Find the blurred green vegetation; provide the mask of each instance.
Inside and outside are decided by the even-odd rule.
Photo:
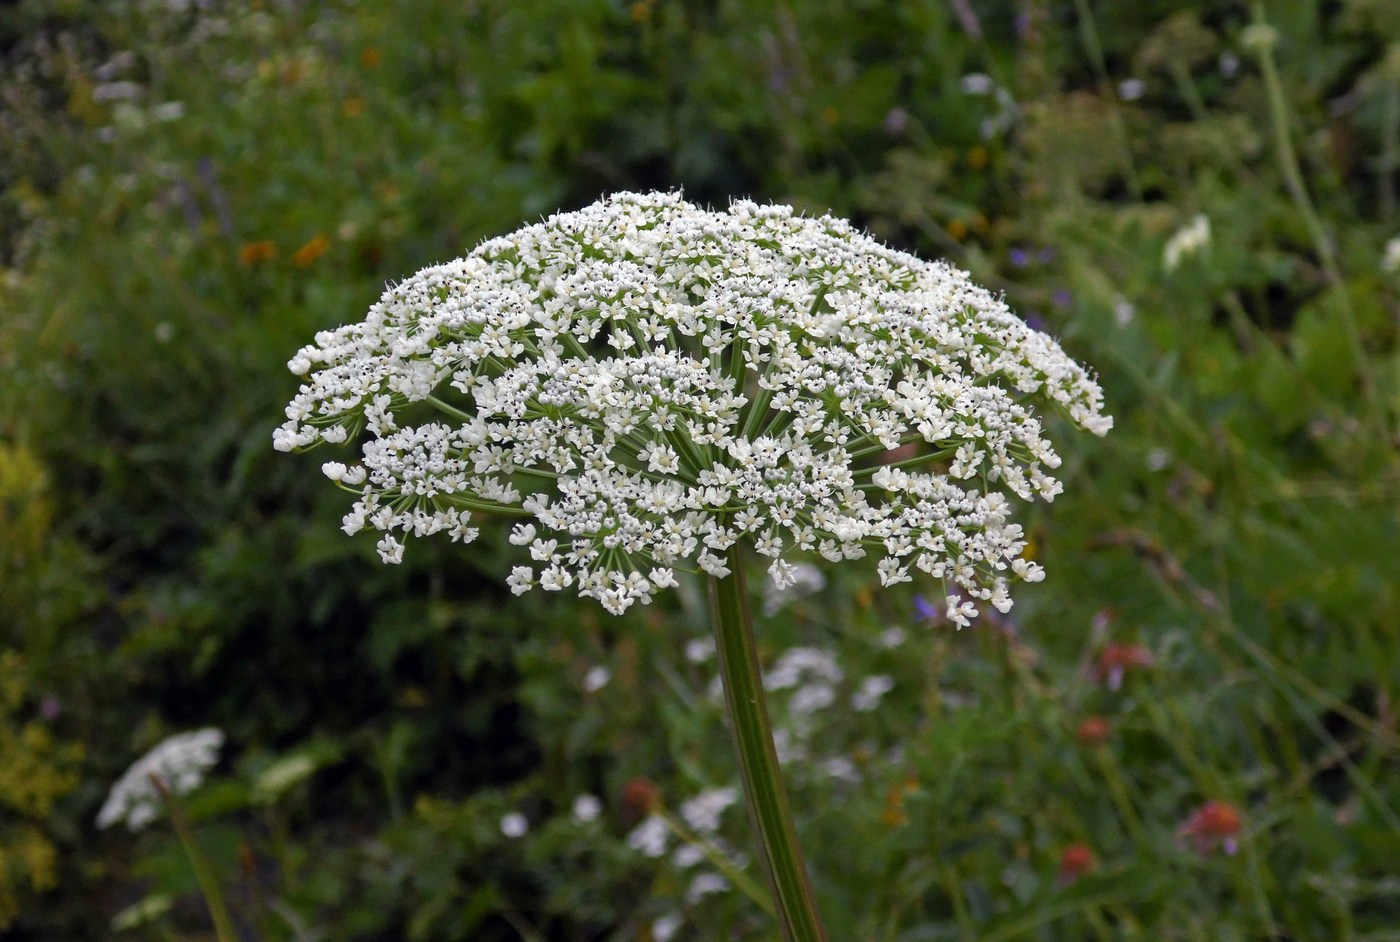
[[[1027,517],[1051,577],[1021,596],[1012,616],[957,633],[924,615],[911,587],[887,591],[857,567],[769,618],[763,643],[772,664],[795,645],[825,652],[832,704],[808,710],[779,693],[801,830],[835,940],[1400,940],[1400,438],[1400,214],[1400,13],[1390,0],[1204,3],[803,0],[237,3],[230,0],[23,0],[0,7],[0,808],[0,934],[4,939],[209,938],[193,877],[167,824],[134,834],[98,832],[91,821],[109,785],[136,756],[170,732],[214,724],[230,737],[224,765],[189,806],[248,937],[275,939],[675,940],[764,937],[766,919],[741,892],[696,893],[695,874],[748,866],[743,815],[732,807],[700,853],[650,856],[627,843],[658,795],[668,813],[735,775],[704,652],[696,587],[619,620],[565,600],[506,594],[504,532],[382,568],[368,539],[339,533],[344,497],[322,482],[317,458],[275,455],[269,437],[297,383],[282,365],[315,331],[360,318],[388,281],[467,251],[478,239],[617,189],[681,188],[700,203],[742,194],[849,217],[895,246],[956,261],[1099,371],[1118,427],[1105,441],[1064,440],[1066,494]],[[847,709],[867,676],[894,682],[875,710]],[[1204,245],[1173,239],[1200,215],[1210,228]],[[602,799],[597,818],[573,813],[580,794]]]

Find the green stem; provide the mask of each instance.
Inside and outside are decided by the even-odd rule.
[[[1348,288],[1343,279],[1339,263],[1325,227],[1308,191],[1292,140],[1286,97],[1270,43],[1264,42],[1256,50],[1269,106],[1276,153],[1285,184],[1313,241],[1325,275],[1333,290],[1340,318],[1360,380],[1362,391],[1377,431],[1384,440],[1390,437],[1389,420],[1378,394],[1373,368],[1365,349]],[[1266,29],[1265,4],[1256,0],[1253,6],[1254,25]]]
[[[233,927],[218,880],[210,863],[196,842],[188,820],[174,794],[159,775],[151,774],[152,783],[163,799],[178,837],[193,867],[212,920],[217,942],[237,942],[238,937]]]
[[[818,913],[796,833],[776,753],[762,683],[740,548],[738,543],[727,552],[728,578],[709,578],[710,606],[726,701],[751,824],[758,837],[760,856],[772,891],[784,942],[826,942],[827,935]]]

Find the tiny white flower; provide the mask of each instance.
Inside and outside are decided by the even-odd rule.
[[[906,639],[906,634],[904,630],[897,626],[891,626],[883,631],[879,638],[880,646],[887,649],[898,647],[903,644]]]
[[[1400,270],[1400,237],[1396,237],[1389,240],[1385,245],[1381,265],[1382,270],[1387,273],[1394,273]]]
[[[677,849],[671,859],[675,865],[683,870],[696,865],[706,858],[704,852],[697,844],[685,844]]]
[[[1146,89],[1145,83],[1141,79],[1135,78],[1130,78],[1120,82],[1118,86],[1118,93],[1121,100],[1126,101],[1134,101],[1142,97]]]
[[[606,666],[598,665],[591,668],[585,675],[583,681],[583,686],[586,691],[592,693],[607,685],[611,678],[611,672]]]
[[[511,575],[507,579],[507,583],[513,594],[518,595],[522,594],[530,589],[534,583],[533,570],[527,566],[517,566],[512,569]]]
[[[994,89],[994,83],[990,76],[984,73],[970,73],[963,76],[960,82],[961,88],[965,94],[981,96],[989,94]]]
[[[707,872],[695,875],[687,888],[685,895],[687,904],[694,905],[707,895],[724,892],[729,886],[729,881],[719,874]]]
[[[804,716],[814,713],[831,705],[835,700],[835,690],[830,684],[822,683],[814,683],[799,688],[793,693],[788,705],[790,712],[796,716]]]
[[[679,913],[668,913],[655,920],[651,926],[651,932],[654,942],[670,942],[684,922]]]
[[[659,816],[652,814],[626,836],[626,842],[631,848],[649,857],[656,858],[665,854],[669,841],[670,833],[664,821]]]
[[[852,707],[858,711],[866,712],[875,709],[879,704],[884,695],[894,688],[894,680],[886,675],[873,675],[865,678],[851,700]]]
[[[387,534],[375,545],[382,561],[388,564],[397,564],[401,562],[404,548],[402,543],[391,535]]]
[[[694,664],[702,663],[714,657],[716,648],[714,638],[708,637],[689,639],[684,646],[684,654],[687,661]]]
[[[1209,247],[1211,240],[1211,228],[1209,218],[1203,214],[1197,214],[1190,223],[1172,235],[1164,247],[1163,256],[1163,267],[1169,273],[1175,270],[1184,258],[1202,253]]]
[[[738,789],[728,787],[708,790],[683,803],[679,810],[681,818],[695,831],[701,834],[712,834],[718,831],[721,813],[737,802],[739,796]]]
[[[589,794],[581,794],[574,800],[572,808],[572,815],[575,821],[581,823],[588,823],[594,821],[600,816],[602,809],[602,802],[596,796]]]
[[[529,830],[529,822],[525,815],[519,812],[509,812],[500,819],[499,826],[502,834],[506,837],[512,839],[523,837]]]

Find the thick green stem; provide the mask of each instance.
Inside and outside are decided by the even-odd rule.
[[[828,938],[815,904],[808,875],[797,838],[775,748],[762,683],[740,549],[736,543],[727,553],[728,578],[709,578],[710,605],[727,707],[751,823],[758,838],[760,855],[773,895],[784,942],[824,942]]]
[[[178,837],[194,869],[211,917],[218,942],[237,942],[238,937],[235,931],[216,876],[207,858],[197,844],[188,821],[178,800],[164,781],[158,775],[151,775],[151,781],[163,799]]]

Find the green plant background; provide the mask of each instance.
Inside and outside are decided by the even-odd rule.
[[[508,596],[504,531],[383,568],[369,540],[338,531],[344,500],[318,473],[324,454],[287,458],[269,444],[297,382],[282,365],[317,330],[360,318],[388,281],[465,252],[480,239],[619,189],[676,188],[716,206],[739,194],[849,217],[895,247],[954,260],[1099,371],[1118,427],[1103,441],[1064,435],[1066,494],[1025,514],[1050,578],[1023,591],[1011,617],[958,632],[924,614],[918,584],[886,591],[860,566],[827,573],[827,588],[766,618],[760,642],[770,663],[794,646],[824,650],[841,668],[833,706],[809,714],[774,696],[801,754],[789,764],[800,828],[834,940],[1400,940],[1400,437],[1400,270],[1384,264],[1387,240],[1400,235],[1400,8],[1385,0],[1178,3],[753,0],[303,2],[23,0],[0,6],[0,925],[3,939],[210,938],[194,880],[167,823],[133,835],[92,826],[109,783],[165,734],[213,724],[229,735],[223,764],[189,806],[243,931],[263,940],[652,940],[669,921],[677,940],[768,939],[771,925],[741,892],[690,898],[691,867],[629,847],[649,781],[666,809],[735,778],[721,712],[708,690],[714,665],[685,656],[706,625],[695,585],[621,619],[564,599]],[[1239,831],[1197,847],[1191,815],[1212,800],[1239,811]],[[1210,219],[1211,244],[1167,271],[1163,246],[1199,213]],[[752,872],[742,812],[725,812],[718,850]],[[870,675],[895,681],[877,710],[843,707]],[[1102,668],[1111,644],[1141,646],[1118,686]],[[1098,867],[1075,878],[1061,854],[1082,843]],[[603,801],[594,822],[570,813],[582,793]],[[1085,744],[1080,724],[1104,716],[1107,739]],[[498,822],[524,813],[530,832],[507,838]]]

